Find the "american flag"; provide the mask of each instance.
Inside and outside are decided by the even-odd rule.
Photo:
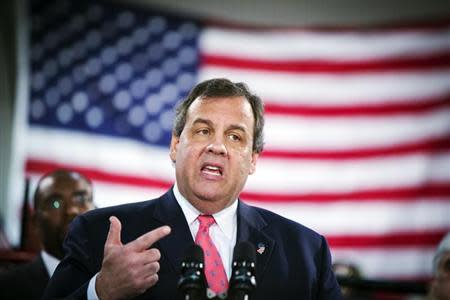
[[[334,261],[354,263],[368,278],[426,278],[430,276],[433,251],[440,239],[450,228],[450,24],[446,22],[423,25],[352,28],[280,28],[231,26],[105,2],[104,1],[32,1],[30,5],[30,88],[25,172],[35,180],[43,173],[55,167],[75,168],[94,180],[95,200],[99,207],[150,199],[166,191],[174,183],[174,170],[169,160],[168,151],[175,106],[197,82],[214,77],[226,77],[234,81],[243,81],[266,102],[265,150],[258,161],[256,173],[250,177],[240,198],[251,204],[267,208],[307,226],[325,235],[330,245]]]

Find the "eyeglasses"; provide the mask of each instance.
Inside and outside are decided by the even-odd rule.
[[[68,206],[74,206],[82,208],[86,206],[90,203],[92,203],[92,198],[86,193],[77,193],[70,198],[70,201],[65,200],[62,196],[56,195],[51,196],[44,200],[39,207],[39,210],[48,212],[53,211],[59,211],[63,210]]]

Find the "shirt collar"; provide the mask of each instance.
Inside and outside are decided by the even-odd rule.
[[[233,203],[233,204],[226,208],[214,214],[213,215],[217,225],[224,234],[230,239],[232,239],[234,230],[233,230],[237,223],[237,218],[236,216],[238,204],[237,198]],[[203,214],[197,209],[180,193],[176,183],[175,184],[173,189],[174,195],[184,214],[187,222],[191,226],[195,222],[199,214]]]
[[[53,274],[60,261],[60,260],[55,257],[51,255],[47,252],[45,250],[41,250],[41,256],[50,278]]]

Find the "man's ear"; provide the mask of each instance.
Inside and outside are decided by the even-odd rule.
[[[179,137],[178,137],[173,134],[172,135],[170,147],[170,153],[169,155],[173,163],[174,161],[175,163],[176,159],[177,147],[179,143]]]
[[[256,170],[256,163],[259,156],[259,154],[254,152],[253,151],[252,156],[251,163],[249,171],[249,175],[253,174]]]

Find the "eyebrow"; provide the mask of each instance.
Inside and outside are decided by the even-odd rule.
[[[240,125],[233,125],[229,126],[228,130],[237,130],[241,131],[245,133],[246,131],[245,127],[244,127]]]
[[[64,196],[61,193],[55,192],[53,193],[52,193],[43,199],[45,201],[50,201],[52,198],[57,197],[61,198]],[[72,192],[71,195],[72,196],[89,195],[89,191],[85,190],[76,190]]]
[[[205,124],[211,127],[213,127],[213,122],[210,120],[202,118],[196,118],[198,119],[194,120],[193,125],[198,124],[198,123]],[[231,124],[227,129],[228,130],[239,130],[243,132],[246,132],[246,128],[243,126],[235,124]]]
[[[77,190],[73,192],[72,195],[81,195],[88,194],[88,191],[86,190]]]
[[[52,198],[56,197],[60,197],[61,199],[62,195],[63,194],[56,192],[54,192],[46,196],[41,198],[41,201],[47,201],[47,202],[51,200],[52,200]]]
[[[202,123],[207,124],[207,125],[212,127],[213,124],[212,121],[208,120],[209,119],[197,118],[198,119],[194,120],[193,125],[200,123]]]

